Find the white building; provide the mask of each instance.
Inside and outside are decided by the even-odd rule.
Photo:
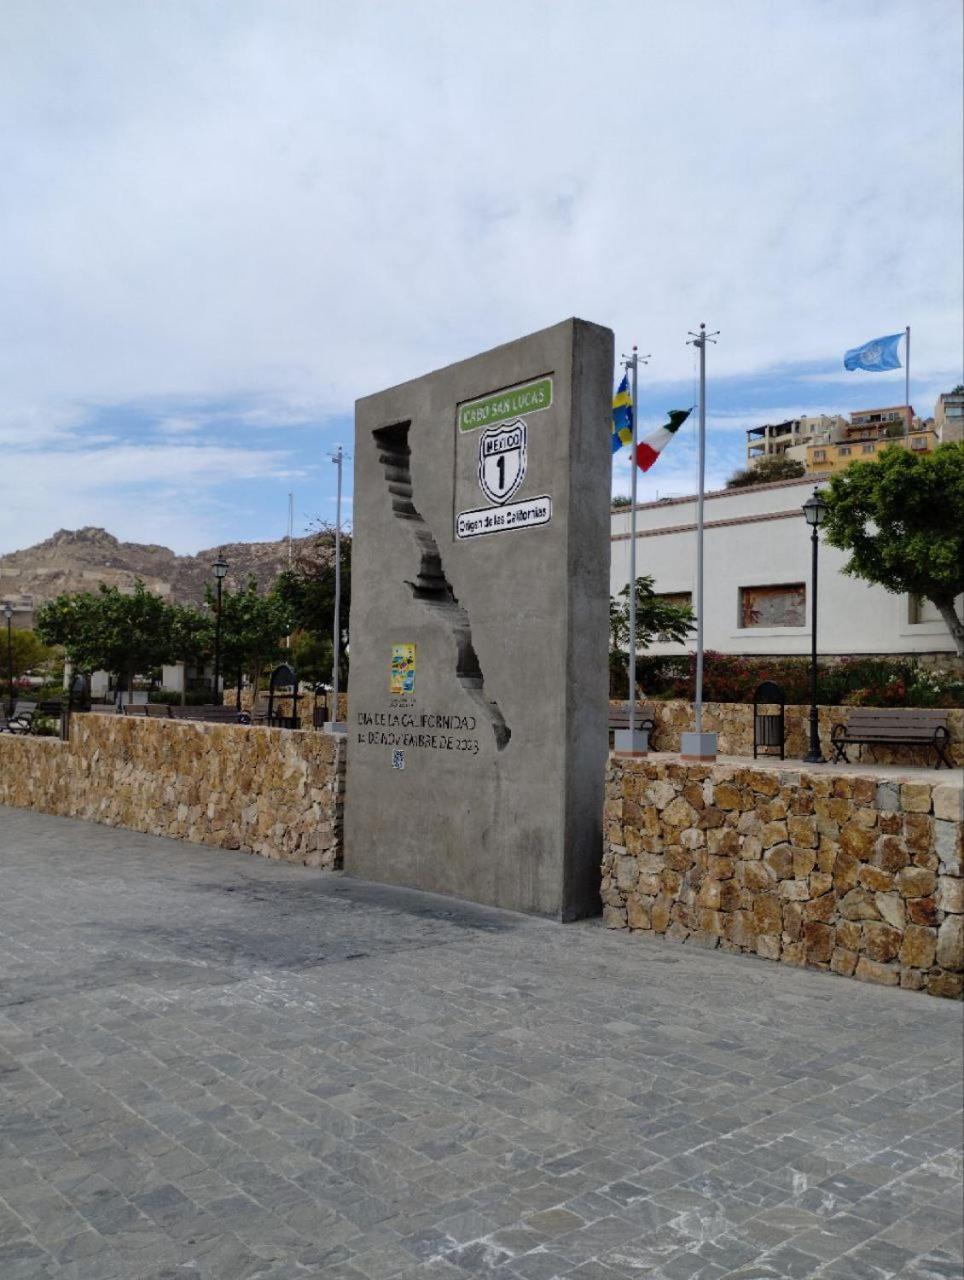
[[[801,506],[822,476],[810,475],[799,479],[707,494],[705,499],[704,640],[706,649],[735,654],[810,655],[811,539]],[[821,655],[952,654],[956,651],[949,632],[933,605],[890,593],[841,572],[847,556],[820,540],[818,582],[818,647]],[[637,575],[652,575],[657,593],[691,602],[694,589],[696,498],[687,496],[642,504],[637,509]],[[629,582],[630,509],[613,510],[611,521],[611,594],[617,595]],[[656,654],[685,653],[687,646],[655,641],[647,651]]]

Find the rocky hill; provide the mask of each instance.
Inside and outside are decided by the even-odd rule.
[[[267,589],[288,562],[287,539],[268,542],[232,543],[204,550],[192,556],[179,556],[165,546],[122,542],[102,528],[88,527],[77,530],[61,530],[37,545],[0,557],[0,599],[9,599],[14,606],[19,625],[29,625],[29,617],[40,603],[61,593],[95,590],[100,582],[127,588],[139,577],[149,589],[179,603],[201,603],[205,586],[213,581],[211,566],[220,551],[229,566],[226,584],[235,589],[253,575],[261,589]],[[295,556],[310,544],[311,538],[295,538],[291,547]]]

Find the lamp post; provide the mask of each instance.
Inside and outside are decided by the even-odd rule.
[[[217,583],[216,606],[214,668],[214,698],[216,702],[219,695],[221,629],[222,598],[223,582],[229,566],[220,553],[212,568]]]
[[[3,607],[4,616],[6,620],[7,636],[7,657],[9,693],[8,715],[12,716],[15,708],[14,689],[13,657],[12,650],[12,624],[13,610],[9,601],[5,601]]]
[[[810,673],[811,701],[809,716],[809,749],[803,761],[809,764],[825,763],[820,746],[817,701],[817,627],[818,545],[819,541],[818,532],[827,512],[827,506],[819,489],[815,488],[812,494],[803,505],[804,518],[811,529],[812,555],[811,594],[811,669]]]

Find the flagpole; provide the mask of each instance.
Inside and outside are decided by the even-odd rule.
[[[636,740],[636,692],[635,685],[636,665],[636,617],[637,607],[635,587],[636,575],[637,488],[638,406],[638,366],[641,358],[645,363],[648,357],[639,357],[637,345],[633,344],[632,355],[621,357],[624,368],[632,373],[632,420],[631,465],[632,469],[631,492],[629,583],[629,616],[628,661],[627,665],[629,702],[628,729],[624,739],[621,731],[616,734],[616,749],[630,754],[644,754],[646,747]]]
[[[908,324],[905,331],[906,342],[905,351],[905,409],[906,431],[908,438],[911,430],[911,415],[909,397],[910,344],[910,327]]]
[[[699,334],[690,334],[692,344],[699,352],[700,362],[699,385],[699,428],[696,577],[695,586],[696,636],[697,643],[695,683],[695,721],[694,732],[681,734],[681,753],[684,758],[700,760],[716,759],[717,735],[713,733],[704,734],[702,730],[704,636],[704,503],[705,481],[706,385],[706,343],[714,341],[717,334],[706,334],[705,324],[701,322]]]
[[[628,727],[630,735],[630,742],[634,742],[636,709],[635,667],[636,649],[636,594],[635,590],[636,574],[637,491],[638,471],[636,455],[638,440],[638,351],[634,343],[630,364],[632,371],[632,434],[631,457],[632,478],[631,483],[631,518],[629,620],[629,652],[628,656],[629,692],[629,714]]]

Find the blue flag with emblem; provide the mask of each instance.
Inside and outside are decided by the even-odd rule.
[[[844,364],[847,370],[885,371],[902,367],[898,352],[898,343],[906,335],[899,333],[874,339],[845,353]]]
[[[612,421],[612,451],[614,455],[623,445],[631,443],[633,436],[633,407],[628,377],[625,373],[613,398]]]

